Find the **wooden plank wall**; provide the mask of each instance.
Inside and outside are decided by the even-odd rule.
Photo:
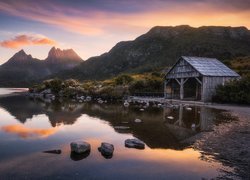
[[[175,66],[171,71],[166,77],[167,79],[180,78],[194,77],[198,77],[200,76],[199,72],[196,71],[192,66],[182,59],[175,65]]]
[[[207,102],[207,101],[211,101],[212,100],[212,96],[214,95],[216,88],[218,85],[223,84],[227,81],[234,79],[233,77],[215,77],[205,76],[201,79],[203,79],[202,94],[202,101]]]

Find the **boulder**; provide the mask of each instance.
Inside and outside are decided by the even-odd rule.
[[[140,149],[144,149],[145,147],[144,141],[143,143],[141,140],[137,139],[126,139],[125,142],[125,147],[132,148]]]
[[[91,148],[89,143],[83,141],[79,141],[77,142],[73,142],[70,144],[71,150],[71,151],[75,153],[80,154],[90,151]]]
[[[101,152],[102,155],[107,158],[111,158],[113,154],[114,150],[114,146],[112,144],[104,142],[102,142],[100,147],[98,148],[99,152]]]
[[[141,123],[143,121],[140,119],[135,119],[134,122],[137,123]]]

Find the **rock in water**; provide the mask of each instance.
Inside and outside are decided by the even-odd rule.
[[[114,129],[119,130],[127,130],[131,128],[127,126],[126,126],[114,126]]]
[[[141,123],[143,121],[140,119],[135,119],[134,122],[137,123]]]
[[[43,151],[44,153],[57,154],[61,154],[61,150],[59,149],[55,149],[57,150],[53,150]]]
[[[113,145],[109,143],[103,142],[102,144],[101,142],[101,147],[98,148],[98,149],[105,158],[111,158],[113,154],[114,150],[114,146]]]
[[[71,151],[75,153],[80,154],[90,151],[91,148],[89,143],[83,141],[79,141],[77,142],[73,142],[70,144],[71,150]]]
[[[128,139],[126,140],[125,141],[125,147],[132,148],[140,149],[144,149],[145,147],[145,146],[144,142],[143,142],[138,139]]]
[[[170,119],[174,119],[174,117],[173,116],[169,116],[166,118]]]

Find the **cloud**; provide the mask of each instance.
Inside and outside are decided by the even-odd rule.
[[[2,41],[1,40],[0,45],[1,47],[10,48],[17,48],[25,46],[38,45],[55,45],[56,43],[55,41],[44,36],[40,35],[32,34],[28,35],[24,34],[20,34],[22,35],[18,35],[11,39]]]
[[[47,137],[57,132],[57,128],[42,129],[32,128],[28,128],[22,125],[15,124],[17,125],[10,125],[4,126],[3,125],[2,130],[8,133],[15,134],[22,138],[26,139],[27,138],[32,138],[36,137],[41,138]]]
[[[41,23],[58,28],[59,32],[61,29],[87,36],[94,36],[99,37],[119,35],[119,37],[124,37],[123,35],[134,37],[154,26],[159,25],[173,25],[188,24],[192,26],[212,25],[241,26],[245,26],[250,27],[249,16],[250,18],[250,5],[243,0],[233,0],[228,3],[228,0],[171,0],[128,0],[124,1],[108,0],[90,0],[92,1],[78,0],[71,1],[63,0],[55,0],[51,1],[47,0],[40,1],[26,0],[7,0],[9,1],[0,0],[0,11],[3,13],[25,19]]]
[[[41,1],[23,0],[18,1],[10,0],[6,1],[0,0],[0,11],[10,15],[19,17],[38,22],[51,25],[64,30],[89,36],[100,36],[109,35],[115,33],[119,34],[135,32],[141,32],[153,26],[160,25],[169,25],[190,24],[191,26],[212,25],[223,25],[240,26],[244,25],[250,27],[249,19],[250,13],[250,5],[243,0],[233,0],[228,3],[228,0],[174,0],[128,0],[124,1],[108,0],[104,1],[100,0],[85,1],[81,0],[70,1],[62,0],[56,0],[52,1],[46,0]]]

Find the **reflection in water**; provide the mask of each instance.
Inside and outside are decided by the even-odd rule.
[[[73,161],[77,161],[87,158],[90,154],[91,151],[86,151],[85,153],[79,154],[72,152],[71,151],[70,157]]]
[[[164,111],[165,124],[170,132],[180,141],[184,140],[200,132],[208,131],[212,131],[214,120],[215,120],[218,113],[218,110],[202,107],[195,106],[191,108],[186,108],[181,104],[179,108],[180,109],[175,109],[165,108]],[[175,118],[171,119],[166,118],[171,115]]]
[[[157,108],[149,108],[144,112],[139,111],[140,106],[130,106],[129,108],[125,108],[120,104],[91,104],[93,103],[80,104],[73,102],[60,102],[46,103],[36,100],[30,100],[26,97],[22,96],[15,96],[11,97],[0,98],[0,105],[21,122],[24,123],[35,115],[44,114],[48,117],[52,127],[60,126],[61,124],[66,125],[73,125],[81,115],[84,114],[104,120],[113,127],[118,126],[127,126],[131,129],[125,130],[114,129],[117,132],[126,134],[131,133],[135,137],[143,141],[151,148],[163,148],[182,149],[186,147],[180,142],[202,131],[211,131],[215,120],[218,115],[218,110],[216,110],[204,107],[200,107],[194,106],[191,110],[182,105],[178,109],[164,108],[165,109]],[[40,137],[46,137],[53,134],[57,131],[57,128],[41,129],[29,129],[24,126],[18,125],[11,125],[2,127],[3,130],[10,133],[17,133],[20,137],[25,138],[36,135]],[[143,123],[135,123],[134,119],[141,119]],[[173,119],[168,119],[167,116],[173,116]]]
[[[57,128],[42,129],[32,128],[28,128],[22,125],[16,124],[15,125],[11,125],[3,126],[1,129],[6,132],[9,133],[15,134],[22,138],[26,138],[41,137],[39,138],[47,137],[53,134],[57,131]]]
[[[222,118],[219,111],[203,107],[192,107],[191,111],[182,105],[179,109],[159,108],[148,108],[141,113],[139,106],[134,105],[126,108],[121,104],[106,104],[84,103],[80,104],[73,102],[60,102],[46,103],[36,100],[31,100],[23,96],[11,96],[0,98],[0,110],[10,121],[4,120],[0,121],[1,128],[0,135],[0,173],[5,179],[9,178],[11,173],[22,175],[28,170],[30,174],[26,175],[31,179],[35,177],[42,177],[54,179],[59,174],[70,179],[80,179],[89,178],[96,179],[100,178],[127,179],[151,179],[157,177],[157,179],[197,179],[214,177],[218,174],[217,169],[222,165],[218,163],[213,163],[213,167],[206,162],[199,159],[200,153],[189,148],[181,142],[203,131],[210,131],[214,124],[219,123]],[[82,155],[72,154],[69,147],[70,141],[83,140],[91,144],[91,152]],[[102,142],[108,142],[114,144],[115,148],[115,155],[112,157],[105,157],[97,150]],[[124,141],[131,138],[137,138],[145,142],[146,146],[144,150],[131,149],[124,147]],[[40,153],[49,149],[62,149],[61,154],[53,156],[52,154]],[[116,126],[127,126],[131,129],[124,131],[113,128]],[[141,123],[134,122],[135,119],[142,119]],[[168,119],[167,116],[173,116],[173,119]],[[34,162],[40,162],[34,167]],[[77,173],[79,177],[73,176]],[[107,162],[106,158],[111,158]],[[51,168],[47,168],[49,163]],[[72,161],[78,161],[76,164]],[[26,164],[21,167],[20,164]]]

